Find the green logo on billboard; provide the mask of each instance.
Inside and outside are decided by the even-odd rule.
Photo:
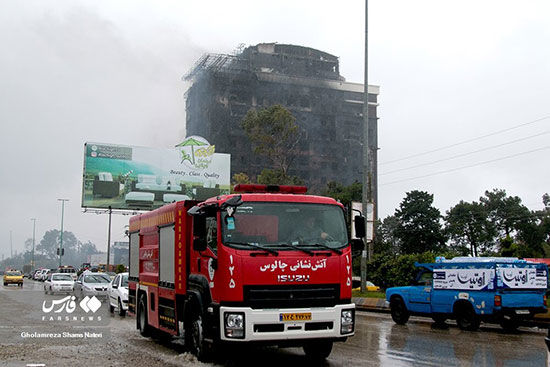
[[[192,169],[206,169],[212,161],[212,158],[215,152],[215,146],[210,144],[207,140],[199,136],[192,136],[187,138],[181,143],[175,146],[182,149],[180,150],[181,156],[181,163]]]

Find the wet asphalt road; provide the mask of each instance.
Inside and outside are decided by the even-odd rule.
[[[68,295],[45,295],[42,289],[43,283],[26,280],[22,290],[15,286],[0,287],[0,366],[26,366],[31,363],[49,366],[122,366],[135,365],[158,366],[162,365],[189,366],[223,365],[230,366],[286,366],[309,365],[300,348],[232,348],[227,355],[216,358],[213,363],[203,364],[187,353],[184,346],[176,343],[142,338],[136,329],[134,319],[110,315],[105,302],[93,315],[77,309],[66,319],[53,314],[61,305],[56,306],[48,314],[41,309]],[[484,325],[478,332],[462,332],[451,322],[444,328],[436,328],[429,318],[412,318],[406,326],[395,325],[388,314],[358,312],[356,334],[345,343],[336,343],[324,366],[548,366],[548,354],[544,341],[545,331],[534,328],[521,328],[517,334],[506,334],[498,326]],[[45,337],[33,337],[33,334],[58,334]]]

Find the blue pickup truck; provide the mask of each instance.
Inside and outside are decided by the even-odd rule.
[[[532,319],[535,314],[546,312],[546,293],[548,285],[548,265],[512,258],[457,257],[451,260],[438,258],[435,263],[414,264],[420,269],[415,285],[389,288],[386,292],[386,301],[390,304],[392,318],[398,324],[405,324],[411,315],[431,316],[436,323],[442,323],[447,319],[455,319],[459,327],[464,330],[477,330],[481,321],[499,323],[504,329],[514,330],[524,321]]]

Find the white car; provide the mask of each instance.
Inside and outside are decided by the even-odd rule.
[[[60,273],[65,273],[70,274],[74,281],[76,281],[78,277],[77,276],[77,272],[75,268],[71,266],[62,266],[58,268],[57,272]]]
[[[41,273],[39,275],[38,280],[44,282],[48,277],[51,273],[51,270],[49,269],[43,269]]]
[[[74,286],[74,294],[77,298],[81,299],[87,296],[91,297],[95,296],[99,298],[106,297],[108,293],[107,290],[109,286],[110,282],[110,278],[102,273],[98,273],[90,272],[86,271],[80,275]]]
[[[117,309],[120,316],[124,316],[128,308],[128,277],[129,273],[121,273],[115,276],[115,277],[109,285],[108,289],[109,303],[109,309],[111,313],[114,313],[115,309]]]
[[[48,277],[44,283],[44,291],[46,294],[51,293],[51,294],[63,292],[70,293],[68,292],[73,292],[74,286],[74,280],[70,274],[62,273],[50,273]]]
[[[45,269],[38,269],[40,270],[36,270],[32,278],[34,280],[39,280],[41,276],[42,272]]]

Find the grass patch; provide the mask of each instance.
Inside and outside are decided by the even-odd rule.
[[[385,292],[381,291],[370,291],[362,292],[359,290],[352,290],[352,297],[356,297],[375,298],[385,298]]]

